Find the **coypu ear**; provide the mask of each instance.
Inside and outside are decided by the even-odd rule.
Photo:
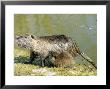
[[[30,37],[34,39],[36,37],[34,35],[30,35]]]

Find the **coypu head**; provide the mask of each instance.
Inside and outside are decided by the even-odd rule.
[[[16,36],[15,39],[15,43],[19,44],[17,45],[24,48],[28,48],[28,49],[32,48],[32,44],[31,46],[32,42],[32,40],[36,37],[33,35],[29,35],[27,34],[23,36]]]

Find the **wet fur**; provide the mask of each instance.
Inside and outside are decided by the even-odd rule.
[[[72,61],[72,58],[73,60],[76,55],[77,57],[78,51],[80,51],[75,43],[71,38],[64,35],[60,35],[44,36],[39,37],[37,36],[30,35],[26,35],[24,36],[17,36],[15,39],[16,43],[21,47],[30,49],[30,63],[32,63],[36,57],[38,57],[40,55],[42,61],[41,65],[44,66],[45,66],[44,63],[45,59],[54,59],[54,61],[52,61],[53,64],[58,67],[61,66],[67,65],[71,65]]]

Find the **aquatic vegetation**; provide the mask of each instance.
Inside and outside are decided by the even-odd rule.
[[[68,68],[56,67],[41,67],[37,64],[39,64],[39,60],[36,60],[32,63],[34,64],[25,64],[25,62],[27,62],[29,58],[28,54],[29,55],[27,51],[24,50],[24,51],[20,49],[15,49],[15,53],[16,55],[14,61],[14,75],[17,76],[96,76],[97,74],[97,70],[91,65],[86,65],[82,63],[83,64],[77,64],[79,63],[74,64],[72,68]]]
[[[52,67],[50,68],[46,67],[42,67],[42,68],[38,66],[30,64],[26,64],[16,63],[14,65],[14,75],[17,76],[96,76],[97,75],[97,71],[94,69],[90,70],[92,69],[89,69],[89,67],[82,65],[76,65],[72,68],[63,68],[59,67],[61,68]]]

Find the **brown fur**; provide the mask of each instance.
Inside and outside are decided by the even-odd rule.
[[[54,61],[53,64],[56,66],[60,67],[61,66],[65,66],[69,65],[68,66],[72,64],[73,63],[72,60],[76,55],[77,57],[77,50],[74,44],[75,43],[71,38],[64,35],[60,35],[44,36],[39,37],[32,35],[27,35],[25,36],[17,36],[16,39],[16,43],[20,46],[24,48],[30,49],[31,50],[30,55],[30,59],[29,63],[32,63],[36,57],[37,58],[39,56],[41,60],[42,61],[41,66],[45,66],[44,60],[45,62],[45,60],[50,58],[51,60],[51,56]]]
[[[62,52],[64,53],[58,54],[54,53],[52,59],[52,63],[55,65],[53,66],[60,67],[71,67],[75,62],[73,56],[67,52]]]

